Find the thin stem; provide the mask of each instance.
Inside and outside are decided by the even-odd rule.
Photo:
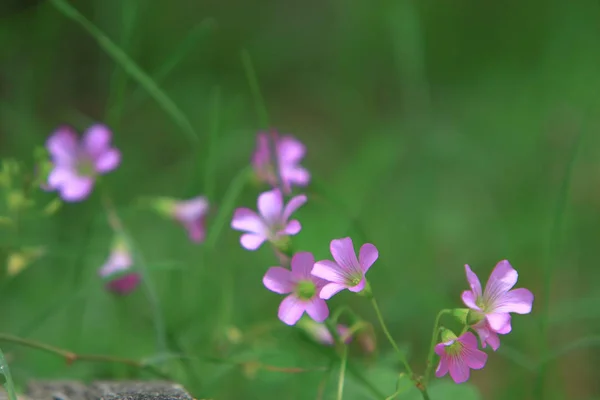
[[[434,350],[437,340],[439,332],[439,323],[443,315],[452,312],[448,309],[442,309],[437,315],[435,320],[434,325],[428,356],[426,369],[424,377],[425,383],[429,383],[429,378],[433,364]]]
[[[343,349],[341,358],[339,378],[338,381],[337,400],[342,400],[343,396],[343,392],[345,375],[347,361],[348,353],[348,346],[344,346]]]
[[[0,349],[0,369],[4,376],[5,380],[4,386],[8,395],[9,400],[17,400],[18,398],[16,394],[15,388],[11,373],[7,362],[2,351]]]
[[[70,365],[77,361],[101,362],[106,363],[113,363],[126,365],[137,368],[146,370],[164,379],[171,379],[171,377],[152,366],[136,360],[132,359],[111,356],[107,355],[87,354],[78,354],[69,350],[57,347],[40,342],[11,335],[4,333],[0,333],[0,341],[8,342],[40,350],[62,357]]]
[[[392,337],[385,323],[377,302],[375,298],[371,296],[371,301],[372,305],[375,310],[377,317],[386,337],[394,349],[397,353],[400,360],[403,364],[408,374],[412,380],[413,372],[410,366],[404,353],[401,351]]]

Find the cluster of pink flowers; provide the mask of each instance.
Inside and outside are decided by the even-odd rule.
[[[96,124],[88,128],[80,139],[72,128],[65,126],[59,128],[47,139],[46,146],[52,167],[41,189],[48,191],[57,191],[62,199],[67,202],[81,202],[90,196],[99,177],[116,169],[121,163],[121,152],[111,145],[112,133],[106,125]],[[133,253],[122,232],[115,232],[117,237],[106,262],[99,270],[99,275],[106,280],[106,289],[117,294],[127,294],[135,290],[141,280],[141,275],[135,267]],[[207,199],[202,195],[188,200],[179,200],[168,198],[159,198],[154,201],[154,208],[162,214],[180,223],[186,230],[191,241],[198,243],[203,242],[205,237],[205,220],[209,207]]]

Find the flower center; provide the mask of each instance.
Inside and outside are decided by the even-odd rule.
[[[456,356],[460,354],[463,346],[461,342],[457,341],[454,342],[454,343],[450,345],[445,348],[445,352],[450,356]]]
[[[296,294],[300,299],[305,300],[309,300],[313,298],[316,294],[316,285],[312,281],[308,280],[302,280],[297,283]]]
[[[363,276],[361,275],[354,275],[349,278],[349,282],[351,287],[356,286],[362,281]]]
[[[88,158],[83,158],[78,162],[77,167],[77,171],[80,176],[89,177],[93,177],[96,173],[96,171],[95,166],[93,160],[92,160]]]

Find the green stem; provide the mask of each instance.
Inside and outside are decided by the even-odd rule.
[[[0,369],[4,376],[5,380],[4,386],[8,395],[9,400],[18,400],[16,393],[14,384],[10,370],[7,362],[2,351],[0,349]]]
[[[345,375],[347,361],[348,353],[348,346],[344,346],[343,349],[341,358],[339,378],[338,381],[337,400],[342,400],[343,396],[343,392]]]
[[[434,350],[437,340],[439,332],[439,324],[440,320],[443,315],[452,312],[448,309],[442,309],[437,315],[435,320],[434,325],[428,356],[426,369],[424,377],[425,383],[429,383],[429,377],[433,366]]]
[[[385,323],[377,302],[375,298],[371,296],[371,301],[372,305],[375,310],[377,317],[386,337],[398,355],[399,358],[406,370],[411,379],[414,379],[413,375],[413,371],[408,362],[405,354],[401,351],[392,337]]]

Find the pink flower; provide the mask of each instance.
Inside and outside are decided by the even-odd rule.
[[[279,189],[274,189],[259,195],[258,200],[258,210],[260,215],[253,211],[247,208],[238,208],[235,212],[230,226],[234,229],[247,232],[241,236],[240,241],[242,246],[248,250],[255,250],[259,248],[263,242],[268,240],[277,246],[283,246],[289,235],[295,235],[300,232],[301,228],[300,221],[294,220],[288,221],[292,213],[305,203],[307,199],[305,195],[293,196],[284,208],[282,193]]]
[[[365,274],[378,258],[378,249],[372,244],[368,243],[363,245],[360,249],[359,258],[357,259],[351,238],[347,237],[342,239],[335,239],[330,242],[330,250],[335,262],[328,260],[324,260],[316,262],[312,271],[312,274],[329,282],[320,292],[320,297],[324,299],[328,299],[341,290],[347,289],[353,292],[361,292],[365,287],[366,283]]]
[[[164,197],[155,199],[153,205],[156,210],[161,214],[178,222],[187,230],[190,240],[196,243],[201,243],[205,240],[206,234],[205,222],[209,207],[208,200],[203,196],[199,196],[186,200],[178,200]]]
[[[133,259],[129,250],[124,241],[117,240],[107,261],[100,269],[99,275],[106,280],[106,289],[112,292],[123,295],[131,293],[139,284],[141,280],[140,274],[132,270],[133,263]]]
[[[435,346],[435,353],[440,356],[440,361],[436,371],[436,376],[441,377],[445,375],[449,372],[452,379],[457,383],[462,383],[468,381],[470,374],[470,369],[482,369],[487,361],[487,354],[477,348],[477,339],[472,332],[467,332],[457,338],[454,334],[450,333],[444,342],[440,343]]]
[[[305,146],[299,141],[291,135],[285,135],[280,137],[276,131],[269,134],[262,132],[257,135],[257,146],[253,155],[252,162],[256,175],[259,180],[268,183],[274,187],[278,186],[277,172],[271,156],[270,147],[274,144],[278,162],[279,172],[283,185],[282,189],[284,193],[290,193],[292,185],[303,186],[309,185],[310,177],[309,172],[299,164],[306,152]]]
[[[262,280],[266,288],[278,294],[290,294],[281,302],[278,313],[278,318],[287,325],[295,325],[305,312],[313,319],[318,322],[323,322],[329,315],[329,310],[325,301],[317,296],[320,290],[326,282],[311,275],[311,270],[314,264],[314,258],[312,254],[308,252],[296,253],[292,258],[291,263],[291,271],[285,268],[279,267],[270,267]]]
[[[334,344],[334,339],[330,332],[324,324],[316,324],[314,331],[314,336],[317,341],[322,344],[330,346]],[[350,331],[348,327],[342,324],[338,324],[336,327],[337,332],[340,338],[340,340],[345,339],[343,343],[347,344],[351,343],[352,337],[348,335],[349,331]]]
[[[472,272],[469,266],[465,265],[467,279],[472,290],[462,292],[462,299],[465,305],[482,317],[482,321],[472,326],[479,334],[483,348],[488,344],[495,350],[499,347],[499,340],[496,334],[505,334],[511,332],[511,317],[509,313],[527,314],[531,312],[534,295],[527,289],[521,288],[511,290],[518,280],[518,274],[506,259],[496,265],[489,278],[483,293],[480,282],[476,274]]]
[[[112,171],[120,164],[121,156],[119,151],[111,147],[111,132],[106,126],[98,124],[89,127],[79,143],[76,133],[70,127],[62,127],[55,131],[47,141],[46,146],[52,160],[53,168],[48,177],[47,187],[51,190],[58,190],[63,200],[72,202],[84,200],[91,192],[97,176]]]

